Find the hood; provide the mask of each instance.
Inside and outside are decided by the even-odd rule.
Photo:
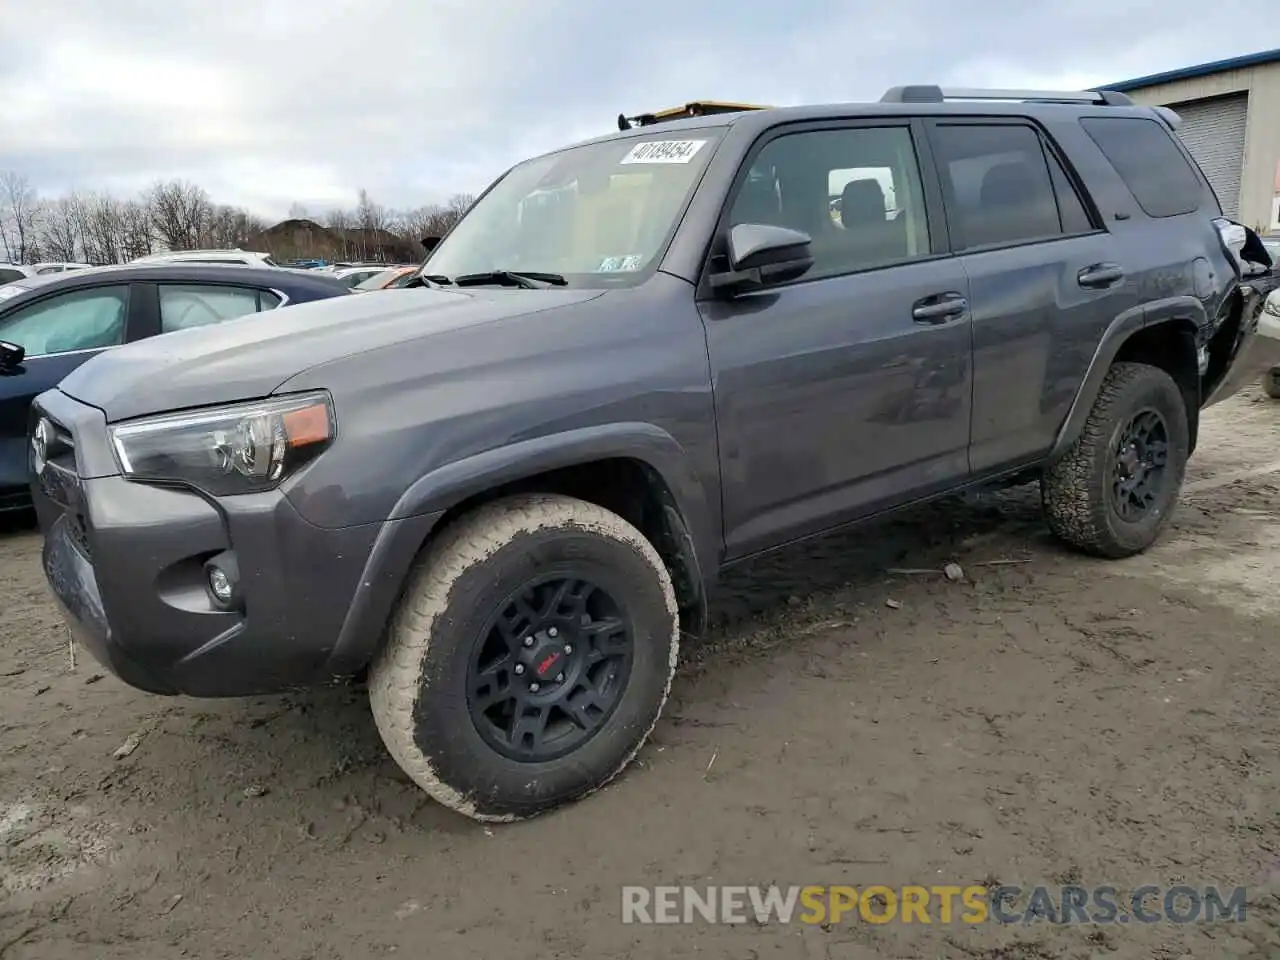
[[[600,290],[547,289],[534,291],[484,288],[456,292],[426,288],[384,290],[364,296],[339,297],[292,306],[208,326],[169,333],[108,350],[81,365],[59,384],[60,391],[103,410],[110,422],[166,411],[261,398],[308,368],[370,350],[417,342],[432,335],[579,303],[602,295]]]

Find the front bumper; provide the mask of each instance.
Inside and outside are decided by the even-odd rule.
[[[106,445],[106,425],[102,412],[52,390],[36,400],[35,413],[58,424],[65,443],[32,478],[32,496],[44,536],[43,565],[49,585],[74,636],[102,665],[130,685],[156,693],[216,697],[270,693],[350,675],[368,664],[409,565],[437,517],[432,516],[330,529],[317,527],[300,516],[282,492],[209,499],[192,491],[131,482],[119,475]],[[239,569],[240,600],[235,609],[221,609],[207,588],[206,560],[229,551]]]
[[[1207,407],[1233,396],[1250,383],[1255,383],[1273,367],[1280,364],[1280,315],[1271,311],[1280,303],[1280,292],[1272,292],[1269,297],[1251,286],[1246,294],[1244,309],[1231,361],[1227,370],[1205,399],[1203,406]]]

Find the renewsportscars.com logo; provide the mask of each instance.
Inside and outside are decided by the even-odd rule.
[[[871,924],[1034,924],[1124,924],[1244,922],[1247,897],[1245,887],[1232,888],[1142,885],[1122,893],[1120,887],[1104,885],[1091,888],[1075,885],[1056,887],[985,886],[981,885],[885,886],[806,885],[785,887],[735,886],[628,886],[622,888],[622,922],[646,924],[736,923],[829,925],[859,921]]]

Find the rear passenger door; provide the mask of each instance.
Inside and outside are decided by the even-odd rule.
[[[759,140],[746,157],[716,231],[709,265],[712,272],[722,267],[727,230],[740,223],[772,224],[802,230],[812,237],[813,266],[801,279],[725,300],[704,289],[699,304],[706,328],[719,435],[726,548],[731,557],[748,554],[955,484],[967,477],[971,380],[967,280],[958,259],[947,255],[937,180],[921,150],[923,126],[904,120],[779,127]]]
[[[1138,303],[1120,247],[1106,230],[1076,176],[1044,132],[1028,120],[935,120],[928,125],[946,207],[952,247],[958,252],[969,282],[973,344],[973,390],[971,464],[975,474],[997,472],[1034,459],[1050,448],[1074,398],[1079,379],[1103,330],[1116,316]]]
[[[283,304],[282,296],[274,291],[256,287],[204,282],[161,282],[156,285],[158,332],[162,333],[219,323],[247,315],[274,309]]]

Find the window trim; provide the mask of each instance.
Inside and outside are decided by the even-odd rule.
[[[255,304],[259,307],[255,313],[273,312],[286,306],[292,301],[284,290],[278,288],[223,279],[201,279],[195,280],[163,279],[150,281],[154,288],[156,336],[179,331],[164,329],[161,308],[161,289],[166,286],[199,287],[224,287],[253,293]],[[278,298],[279,302],[272,308],[265,310],[261,307],[263,293],[270,293]]]
[[[915,153],[931,253],[876,265],[815,276],[805,275],[795,280],[772,284],[754,293],[769,293],[804,284],[822,282],[939,260],[951,256],[949,232],[940,191],[934,163],[932,146],[927,137],[920,117],[883,116],[794,122],[775,125],[759,133],[742,156],[718,214],[699,269],[695,300],[702,301],[720,299],[710,283],[713,259],[725,253],[729,220],[735,203],[750,172],[760,154],[773,142],[784,137],[804,134],[864,129],[900,128],[907,130]]]
[[[121,342],[110,345],[27,355],[23,363],[53,357],[73,356],[80,354],[95,353],[121,346],[131,342],[131,333],[134,322],[133,309],[134,305],[133,284],[128,281],[113,282],[79,285],[66,289],[52,290],[13,305],[0,313],[0,323],[7,321],[15,314],[20,313],[32,307],[66,296],[103,290],[124,289],[123,329]]]
[[[948,173],[938,161],[934,166],[947,215],[953,252],[958,256],[1032,246],[1106,233],[1096,203],[1083,185],[1078,173],[1067,160],[1065,154],[1042,127],[1030,117],[973,116],[969,117],[928,117],[926,125],[934,156],[938,155],[938,128],[966,126],[997,127],[1018,127],[1029,130],[1039,143],[1044,171],[1052,192],[1060,226],[1060,233],[1033,238],[972,246],[963,246],[964,234],[960,227],[959,204],[954,194]],[[1061,207],[1049,165],[1050,154],[1058,161],[1091,223],[1092,229],[1082,232],[1065,232]]]

